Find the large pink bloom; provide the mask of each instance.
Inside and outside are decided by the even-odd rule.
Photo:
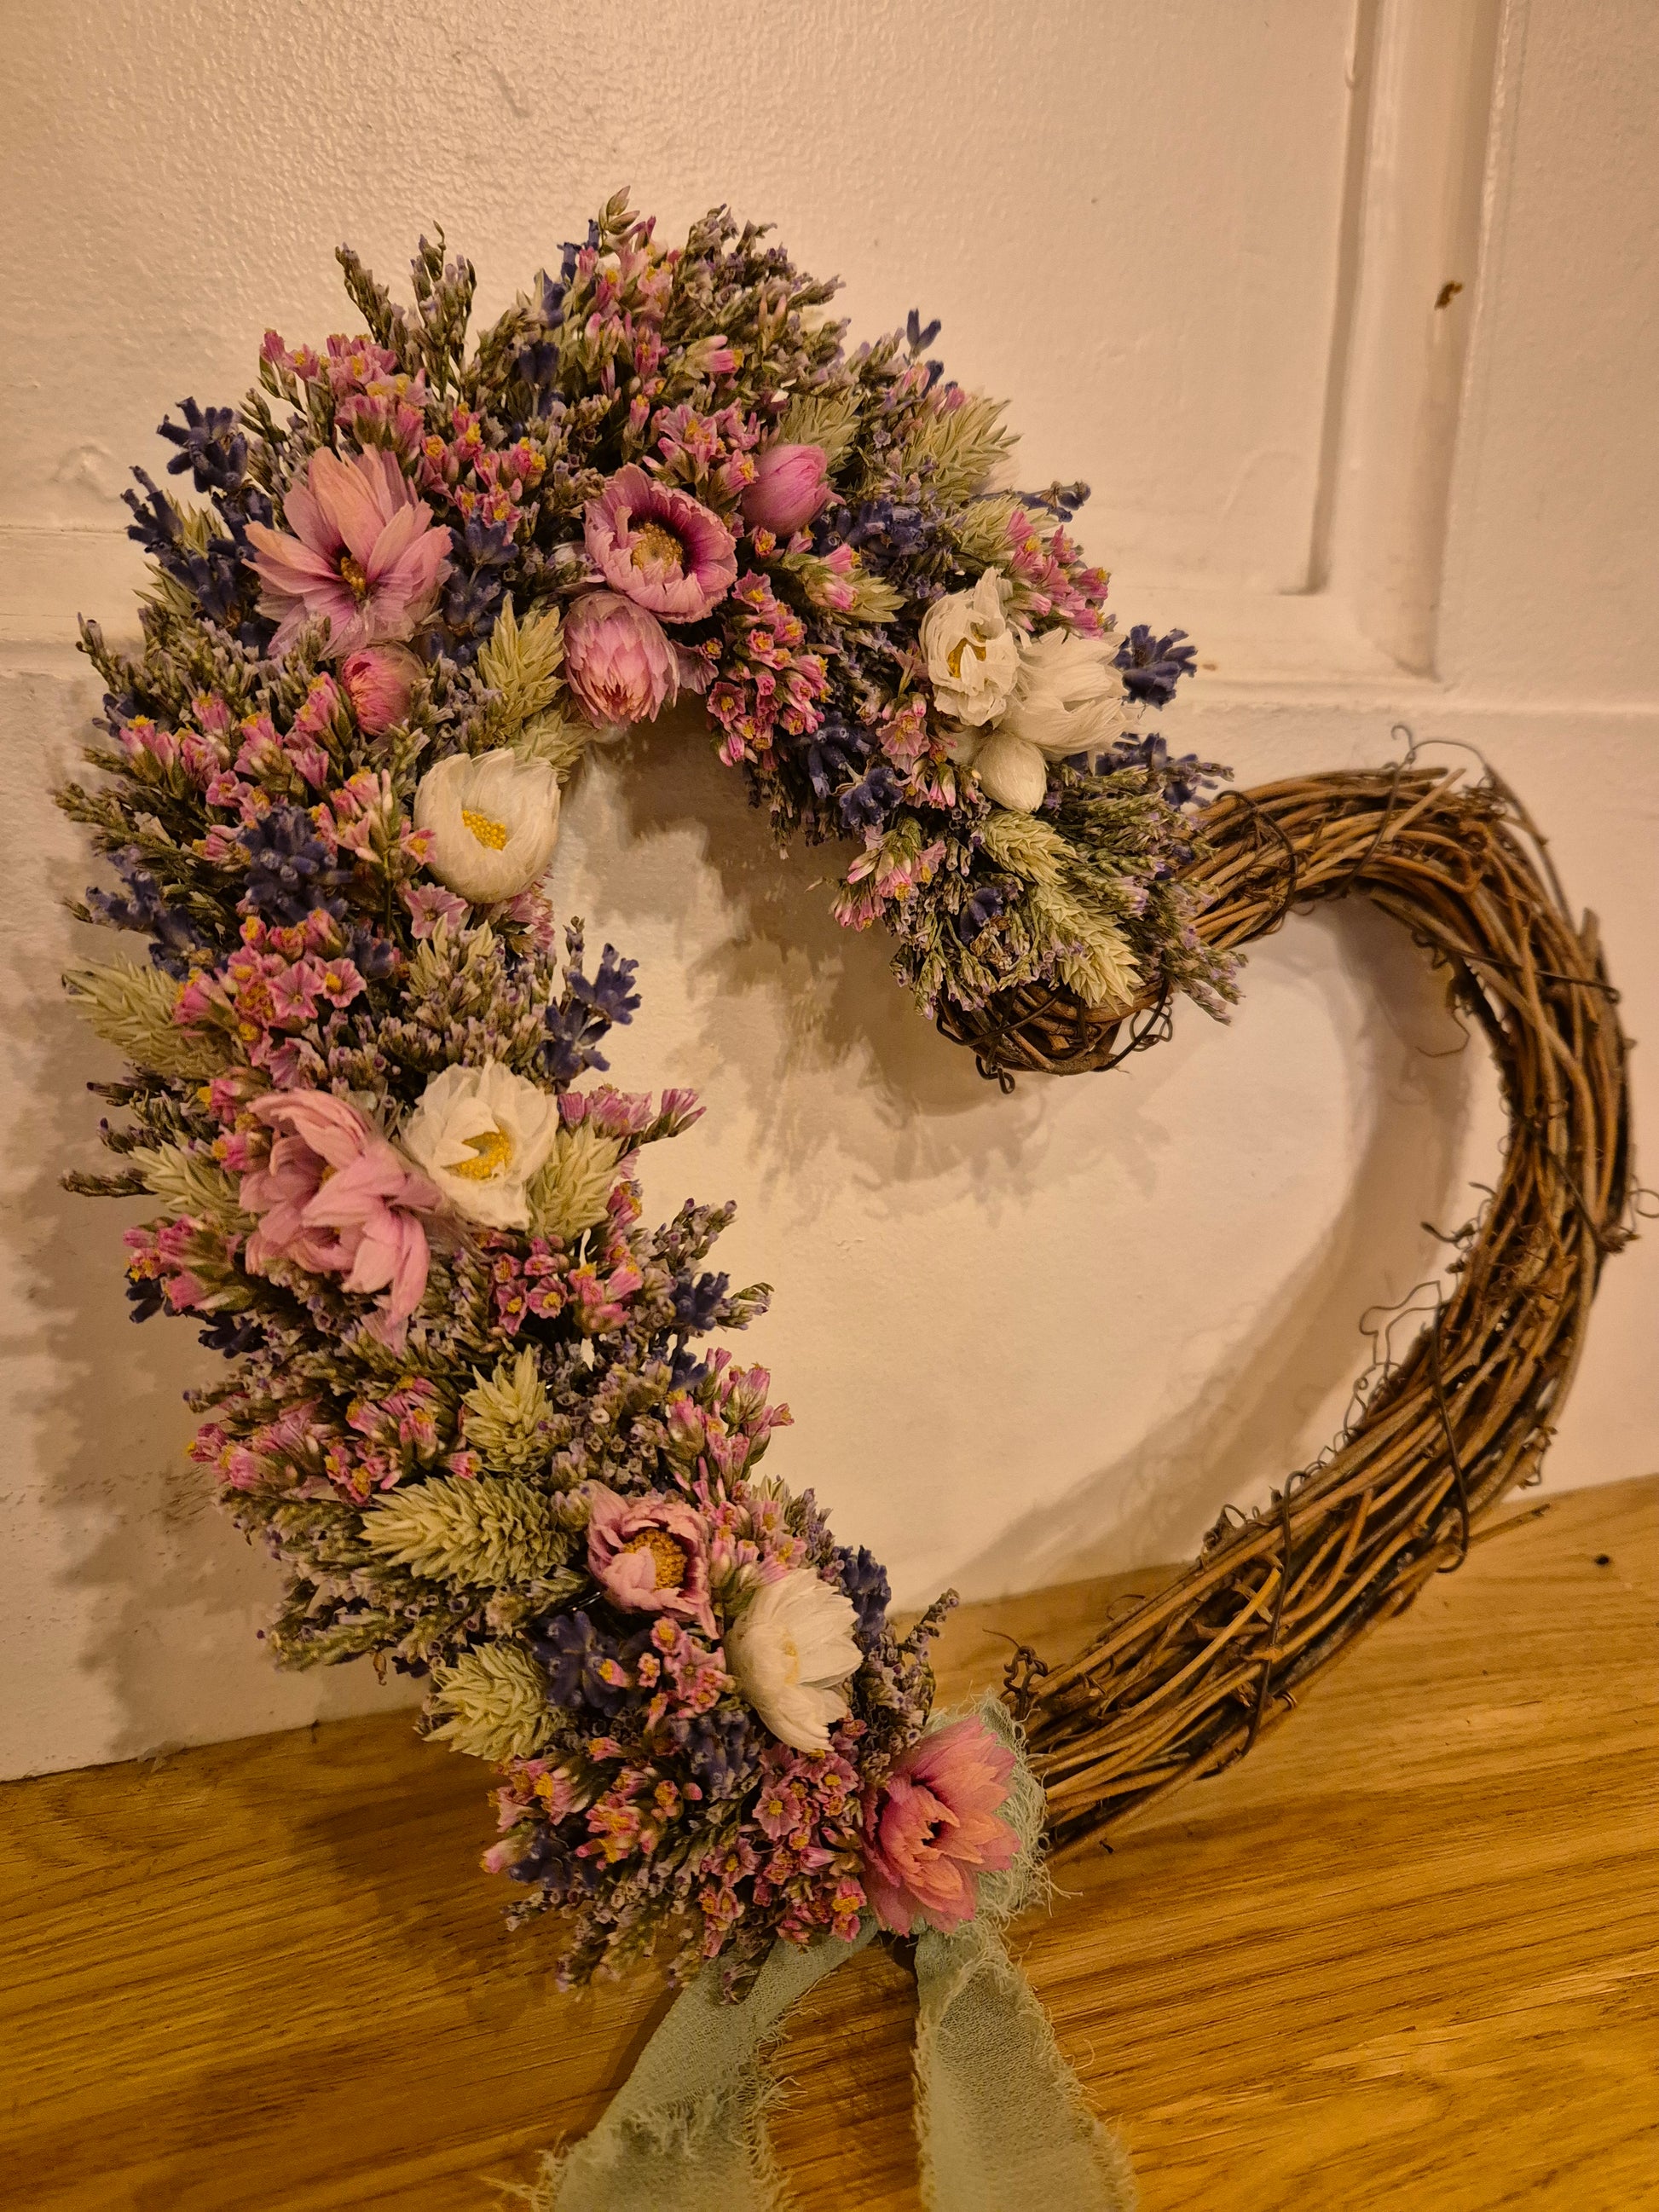
[[[380,1333],[394,1348],[400,1347],[426,1286],[430,1254],[420,1214],[434,1211],[442,1202],[438,1188],[401,1158],[383,1136],[349,1103],[330,1093],[300,1091],[267,1094],[252,1103],[253,1114],[277,1132],[267,1166],[242,1176],[240,1194],[242,1207],[261,1218],[246,1248],[246,1265],[261,1273],[274,1261],[289,1261],[313,1273],[340,1273],[345,1290],[365,1293],[386,1290]]]
[[[602,729],[623,727],[651,720],[677,696],[680,676],[675,649],[653,615],[614,592],[598,590],[584,592],[568,605],[564,623],[565,673],[569,688],[589,720]]]
[[[708,1531],[702,1518],[687,1504],[659,1494],[629,1502],[601,1483],[589,1486],[588,1569],[615,1603],[625,1609],[668,1614],[696,1623],[712,1638],[717,1632],[709,1599]]]
[[[585,537],[587,552],[616,592],[667,622],[691,622],[702,617],[728,592],[736,579],[735,539],[716,514],[684,492],[655,481],[635,465],[619,469],[586,509]]]
[[[884,1784],[866,1794],[864,1812],[864,1882],[870,1905],[882,1926],[908,1936],[919,1917],[939,1933],[951,1934],[973,1917],[977,1906],[978,1880],[984,1871],[1006,1869],[1018,1855],[1018,1841],[1012,1827],[997,1815],[1007,1798],[1015,1762],[1012,1752],[999,1742],[981,1718],[971,1716],[923,1736],[901,1757]]]
[[[406,639],[434,604],[439,585],[448,572],[451,532],[433,526],[432,510],[416,495],[391,452],[379,447],[344,459],[325,447],[312,454],[304,480],[295,480],[283,497],[284,531],[249,526],[261,586],[260,610],[279,622],[271,651],[280,656],[303,623],[324,615],[330,620],[330,654],[344,655],[375,642]]]

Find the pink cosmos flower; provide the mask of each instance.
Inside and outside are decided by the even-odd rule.
[[[433,526],[432,510],[417,497],[391,452],[378,448],[344,459],[322,447],[311,455],[304,478],[291,484],[283,500],[284,531],[251,524],[248,534],[256,549],[254,564],[262,582],[261,611],[279,622],[271,651],[279,657],[304,623],[320,616],[329,618],[331,654],[344,655],[374,642],[405,639],[435,602],[439,585],[448,572],[451,532]]]
[[[585,510],[586,551],[615,591],[667,622],[690,622],[701,618],[728,592],[736,579],[735,540],[716,514],[685,493],[655,481],[635,465],[620,469]]]
[[[864,1881],[870,1904],[883,1927],[909,1936],[918,1917],[939,1933],[950,1935],[972,1917],[977,1907],[977,1882],[983,1871],[1006,1869],[1017,1856],[1019,1843],[1012,1827],[997,1815],[1008,1797],[1015,1758],[977,1716],[971,1716],[923,1736],[902,1755],[885,1783],[866,1795],[864,1812]]]
[[[764,449],[757,457],[756,477],[740,495],[743,513],[750,527],[768,530],[781,539],[804,527],[833,494],[827,475],[827,458],[823,447],[809,444],[776,444]]]
[[[404,646],[391,644],[361,648],[347,656],[340,668],[340,679],[349,698],[361,729],[368,735],[380,735],[402,720],[407,712],[415,684],[424,671],[418,657]]]
[[[359,1292],[386,1291],[380,1334],[394,1349],[400,1348],[426,1285],[430,1253],[420,1214],[434,1211],[441,1202],[437,1188],[404,1162],[380,1133],[347,1102],[324,1091],[270,1093],[252,1103],[252,1114],[276,1131],[268,1165],[242,1176],[239,1193],[243,1208],[261,1217],[245,1249],[246,1265],[258,1273],[274,1261],[289,1261],[313,1273],[340,1273],[345,1290]]]
[[[613,592],[599,590],[581,594],[568,608],[564,629],[565,672],[568,685],[590,720],[601,728],[618,727],[651,720],[677,696],[679,679],[678,658],[664,629],[651,612]]]
[[[601,1483],[589,1485],[588,1568],[615,1603],[626,1609],[665,1613],[695,1623],[713,1638],[717,1632],[709,1599],[707,1529],[702,1516],[680,1501],[659,1495],[629,1502]]]

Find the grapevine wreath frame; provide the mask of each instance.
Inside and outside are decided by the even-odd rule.
[[[134,1315],[191,1314],[229,1363],[191,1450],[288,1576],[270,1648],[295,1666],[368,1655],[428,1678],[423,1731],[495,1766],[501,1833],[483,1863],[520,1886],[514,1921],[556,1913],[567,1984],[670,1946],[687,1990],[598,2131],[549,2170],[540,2202],[570,2211],[770,2202],[757,2055],[794,1997],[880,1931],[916,1940],[919,2118],[929,2205],[1051,2201],[1116,2212],[1127,2185],[999,1934],[1041,1887],[1039,1857],[1097,1844],[1173,1790],[1243,1754],[1321,1670],[1467,1555],[1481,1517],[1537,1468],[1575,1370],[1602,1261],[1632,1233],[1626,1049],[1593,916],[1575,926],[1537,828],[1503,781],[1423,761],[1233,790],[1145,727],[1196,666],[1185,632],[1120,628],[1070,526],[1086,486],[1015,491],[1002,405],[946,381],[921,320],[857,348],[823,313],[834,290],[718,208],[669,249],[621,196],[470,344],[474,271],[423,240],[404,307],[344,248],[338,258],[365,331],[293,348],[272,331],[240,410],[185,403],[160,431],[204,505],[137,475],[131,532],[150,559],[136,655],[83,632],[107,689],[94,783],[58,793],[123,879],[73,910],[148,939],[148,962],[104,962],[65,978],[94,1027],[130,1061],[101,1135],[120,1165],[70,1186],[160,1205],[126,1239]],[[900,1631],[882,1565],[757,1463],[788,1411],[707,1336],[752,1320],[769,1294],[699,1270],[731,1208],[646,1224],[636,1158],[701,1110],[689,1091],[635,1097],[603,1082],[605,1036],[635,1010],[634,963],[557,925],[544,888],[566,783],[586,754],[691,693],[775,836],[841,846],[836,919],[890,932],[895,975],[988,1079],[1106,1070],[1169,1035],[1176,997],[1224,1014],[1240,952],[1301,907],[1364,895],[1423,945],[1496,1059],[1510,1127],[1501,1173],[1409,1351],[1362,1377],[1342,1439],[1250,1516],[1224,1514],[1197,1560],[1158,1595],[1112,1607],[1082,1653],[1060,1665],[1018,1646],[998,1701],[939,1716],[926,1650],[951,1598]]]
[[[1630,1240],[1632,1193],[1627,1050],[1594,915],[1575,926],[1542,837],[1517,797],[1491,771],[1472,789],[1450,769],[1424,766],[1413,747],[1394,769],[1311,775],[1220,796],[1200,817],[1204,851],[1186,874],[1204,901],[1195,925],[1207,944],[1231,951],[1273,933],[1292,911],[1360,894],[1402,926],[1449,975],[1449,998],[1486,1037],[1498,1067],[1508,1127],[1500,1178],[1478,1218],[1456,1236],[1455,1282],[1398,1362],[1387,1364],[1359,1394],[1363,1407],[1328,1460],[1285,1480],[1265,1510],[1220,1517],[1199,1558],[1167,1589],[1108,1618],[1079,1656],[1052,1668],[1025,1648],[1010,1663],[1007,1692],[1046,1792],[1049,1836],[1057,1856],[1101,1843],[1182,1785],[1229,1765],[1293,1707],[1297,1693],[1376,1626],[1405,1611],[1431,1577],[1463,1564],[1479,1522],[1516,1486],[1535,1476],[1577,1368],[1603,1261]],[[1109,1067],[1164,1032],[1166,1008],[1152,995],[1128,1018],[1107,1018],[1051,989],[940,1027],[975,1048],[982,1071],[1009,1083],[1017,1070],[1064,1073]]]

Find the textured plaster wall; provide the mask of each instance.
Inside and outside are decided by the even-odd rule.
[[[52,904],[88,879],[76,834],[46,802],[94,694],[60,640],[76,605],[120,620],[122,472],[179,395],[234,396],[267,322],[310,337],[344,324],[329,251],[347,235],[390,276],[434,216],[479,264],[485,307],[501,303],[618,180],[674,226],[718,197],[772,218],[806,265],[842,272],[859,330],[937,312],[952,373],[1014,397],[1028,478],[1089,477],[1086,543],[1116,564],[1121,608],[1183,608],[1221,665],[1165,727],[1254,779],[1382,756],[1393,720],[1484,746],[1547,823],[1570,890],[1598,907],[1638,1037],[1659,1033],[1655,441],[1645,402],[1656,320],[1653,172],[1638,137],[1659,83],[1659,29],[1637,0],[1537,0],[1506,19],[1510,101],[1488,164],[1492,244],[1472,315],[1465,425],[1455,457],[1439,683],[1305,663],[1305,579],[1338,304],[1349,20],[1330,0],[1061,6],[491,6],[111,3],[4,8],[7,198],[27,215],[0,340],[9,448],[0,479],[0,902],[6,1453],[0,1460],[0,1772],[68,1765],[362,1708],[388,1696],[365,1669],[279,1678],[255,1640],[273,1581],[200,1496],[179,1390],[213,1370],[186,1329],[126,1323],[117,1249],[126,1210],[64,1196],[58,1171],[96,1157],[88,1077],[112,1070],[58,1003],[56,979],[82,936]],[[882,944],[833,927],[812,854],[781,860],[691,726],[674,725],[605,757],[573,797],[552,890],[641,961],[646,1004],[614,1058],[621,1081],[698,1085],[707,1120],[647,1163],[647,1200],[738,1199],[720,1264],[780,1286],[775,1311],[749,1338],[797,1413],[775,1462],[890,1561],[906,1599],[951,1580],[973,1595],[1180,1554],[1229,1498],[1248,1504],[1332,1435],[1365,1349],[1361,1316],[1411,1291],[1490,1170],[1498,1122],[1491,1083],[1408,945],[1362,910],[1301,921],[1254,954],[1231,1027],[1183,1015],[1174,1042],[1101,1082],[1028,1083],[1004,1099],[927,1027],[886,976]],[[1613,1268],[1549,1477],[1577,1483],[1647,1471],[1659,1461],[1655,1243]]]
[[[945,319],[953,374],[1018,396],[1032,480],[1081,475],[1099,487],[1098,531],[1118,560],[1243,575],[1281,590],[1304,580],[1330,303],[1347,15],[1329,0],[1266,0],[1230,27],[1207,0],[1088,0],[965,9],[948,0],[804,0],[767,12],[734,0],[676,6],[495,0],[464,10],[430,0],[11,0],[9,144],[12,204],[28,207],[42,280],[15,301],[0,346],[6,388],[31,395],[30,435],[0,495],[0,521],[108,528],[114,496],[185,378],[201,396],[240,394],[263,328],[330,331],[346,312],[331,253],[343,237],[388,276],[402,270],[418,229],[437,220],[478,265],[483,308],[498,309],[618,183],[672,230],[720,200],[775,224],[805,267],[843,275],[861,327],[889,329],[915,304]],[[1195,113],[1204,117],[1205,191],[1187,190]],[[1295,141],[1261,123],[1297,118]]]

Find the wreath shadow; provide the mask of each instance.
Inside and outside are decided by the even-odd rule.
[[[1198,1316],[1188,1387],[1133,1445],[1005,1527],[948,1573],[975,1600],[1185,1559],[1224,1506],[1259,1503],[1297,1460],[1330,1440],[1304,1431],[1370,1363],[1361,1316],[1390,1305],[1439,1268],[1446,1254],[1425,1224],[1473,1211],[1464,1155],[1488,1065],[1447,1009],[1443,980],[1400,927],[1359,897],[1301,917],[1250,951],[1250,972],[1326,1003],[1358,997],[1359,1097],[1369,1115],[1340,1215],[1218,1352],[1216,1330]],[[829,909],[841,848],[799,849],[781,860],[734,772],[717,763],[700,718],[681,714],[600,762],[576,802],[580,831],[604,878],[606,920],[699,938],[689,969],[694,1022],[723,1090],[741,1087],[765,1121],[769,1173],[775,1182],[807,1169],[821,1139],[790,1076],[853,1066],[880,1134],[880,1160],[869,1159],[871,1203],[896,1209],[908,1160],[924,1174],[947,1159],[973,1165],[1011,1216],[1040,1177],[1048,1144],[1045,1098],[1056,1078],[1027,1077],[993,1115],[974,1112],[994,1097],[966,1050],[939,1036],[890,972],[884,933],[843,931]],[[1237,1048],[1225,1030],[1188,1009],[1171,1045],[1121,1070],[1088,1133],[1149,1194],[1168,1152],[1158,1097],[1200,1054]],[[711,872],[723,910],[715,927],[687,922]],[[1249,980],[1233,1030],[1247,1035],[1253,1016]],[[858,1132],[841,1126],[837,1142],[857,1146]]]
[[[966,1597],[981,1598],[1189,1560],[1222,1511],[1261,1506],[1290,1471],[1333,1443],[1351,1391],[1373,1361],[1372,1330],[1441,1273],[1449,1252],[1433,1227],[1472,1213],[1480,1196],[1467,1182],[1470,1131],[1483,1122],[1480,1085],[1497,1100],[1490,1066],[1451,1016],[1431,966],[1396,924],[1358,900],[1292,920],[1286,933],[1252,949],[1252,967],[1292,974],[1304,990],[1328,996],[1346,979],[1358,983],[1363,1008],[1357,1094],[1370,1103],[1369,1119],[1340,1210],[1319,1243],[1291,1267],[1271,1298],[1252,1304],[1247,1321],[1217,1352],[1216,1331],[1196,1315],[1187,1385],[1173,1394],[1168,1411],[1125,1451],[1101,1462],[1060,1496],[1012,1522],[952,1572]],[[1393,1356],[1402,1353],[1421,1322],[1406,1320],[1391,1335]],[[1234,1024],[1247,1032],[1251,1018],[1249,985]],[[1198,1048],[1227,1048],[1212,1033]]]
[[[198,1347],[193,1327],[161,1316],[138,1330],[131,1326],[119,1261],[120,1231],[155,1212],[153,1201],[88,1200],[60,1187],[64,1167],[107,1170],[87,1082],[120,1077],[121,1057],[94,1038],[60,988],[64,966],[134,951],[64,918],[60,903],[104,872],[51,800],[52,787],[79,771],[78,750],[98,700],[96,680],[71,665],[69,672],[16,677],[5,686],[5,798],[21,859],[3,883],[8,1020],[18,1048],[20,1097],[0,1142],[10,1200],[5,1237],[21,1286],[0,1342],[9,1383],[9,1439],[42,1503],[9,1523],[7,1616],[30,1640],[0,1737],[0,1772],[44,1771],[82,1760],[147,1757],[179,1745],[392,1705],[362,1663],[310,1682],[276,1675],[256,1637],[277,1596],[276,1570],[231,1527],[185,1450],[197,1424],[181,1394],[223,1376],[223,1359]]]
[[[720,939],[690,963],[698,1030],[708,1032],[726,1068],[752,1086],[764,1085],[769,1104],[787,1115],[788,1101],[774,1088],[779,1073],[856,1063],[883,1121],[890,1125],[965,1114],[985,1101],[987,1087],[969,1055],[939,1035],[893,976],[886,933],[843,929],[830,913],[830,895],[851,850],[841,844],[796,845],[781,858],[763,813],[750,804],[740,772],[719,763],[701,714],[681,712],[591,760],[575,800],[579,816],[609,861],[603,872],[606,927],[642,922],[678,927],[684,943],[686,902],[700,865],[716,878],[726,923]],[[753,1048],[755,1000],[768,997],[782,1005],[786,1061],[761,1063]]]

